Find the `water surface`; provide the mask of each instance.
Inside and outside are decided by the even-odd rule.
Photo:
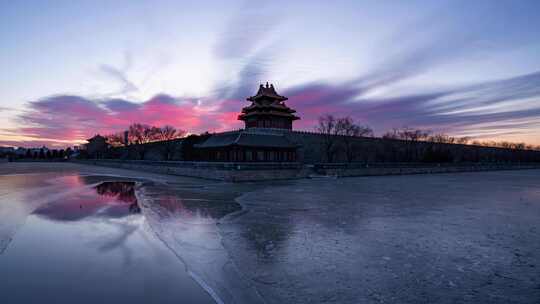
[[[0,292],[4,303],[214,303],[210,295],[193,280],[186,270],[186,265],[158,238],[149,225],[135,194],[135,180],[115,177],[74,175],[57,177],[35,174],[30,175],[2,176],[0,182],[2,193],[0,208],[1,221],[9,223],[0,227],[0,237],[4,245],[0,259]],[[173,206],[179,213],[183,206]]]

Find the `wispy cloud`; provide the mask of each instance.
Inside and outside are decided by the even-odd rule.
[[[8,107],[0,106],[0,112],[16,112],[20,110],[10,107]]]
[[[343,82],[323,80],[306,82],[298,85],[278,87],[278,92],[289,97],[288,104],[297,110],[302,119],[294,124],[300,129],[312,129],[321,114],[349,115],[357,120],[372,126],[379,134],[393,127],[409,126],[488,138],[509,135],[528,135],[540,133],[540,71],[500,79],[449,87],[437,86],[427,82],[423,88],[410,88],[404,93],[392,90],[397,86],[440,67],[464,59],[480,58],[487,53],[501,53],[514,50],[538,40],[531,36],[534,31],[522,31],[525,26],[540,25],[540,18],[534,18],[536,10],[530,9],[527,5],[501,4],[490,1],[454,1],[421,20],[412,20],[372,47],[382,55],[373,56],[368,67]],[[133,64],[129,51],[125,53],[123,62],[117,65],[106,64],[99,66],[100,73],[118,85],[118,90],[94,98],[71,95],[51,96],[28,103],[26,109],[16,117],[21,128],[9,131],[24,138],[29,143],[47,142],[61,144],[83,140],[96,133],[108,133],[123,130],[131,123],[138,122],[156,125],[169,124],[193,132],[226,130],[240,126],[236,118],[247,97],[255,93],[260,82],[275,79],[274,71],[277,64],[294,66],[294,62],[276,61],[280,54],[279,27],[283,21],[275,6],[246,1],[218,34],[212,52],[221,66],[215,69],[227,73],[210,91],[209,95],[198,98],[180,98],[162,93],[140,103],[130,96],[137,93],[144,82],[137,83],[130,76]],[[515,9],[526,18],[515,20]],[[488,12],[484,18],[478,18],[478,12]],[[460,11],[449,16],[447,11]],[[0,108],[2,112],[10,109]]]
[[[448,132],[464,132],[468,130],[474,131],[482,124],[490,124],[481,128],[483,131],[490,130],[494,136],[502,129],[513,129],[523,132],[524,127],[537,128],[540,121],[540,71],[524,75],[449,89],[387,98],[370,98],[362,97],[365,87],[351,83],[336,85],[320,83],[314,83],[288,89],[286,93],[299,111],[303,116],[303,120],[298,125],[304,128],[311,128],[315,123],[319,113],[333,113],[337,115],[350,115],[374,127],[381,132],[393,127],[408,126],[413,126]],[[511,103],[514,107],[503,106]],[[522,108],[517,107],[521,102]]]
[[[238,11],[230,19],[218,37],[214,47],[214,54],[219,61],[233,68],[234,73],[232,79],[226,79],[224,83],[215,84],[214,98],[220,100],[229,100],[228,104],[239,104],[257,88],[259,83],[267,78],[273,64],[274,57],[280,50],[273,36],[274,31],[283,20],[277,13],[274,7],[266,3],[261,3],[250,1],[245,1]]]
[[[273,12],[273,8],[266,3],[255,2],[251,1],[245,1],[234,15],[229,20],[219,35],[214,47],[214,52],[215,56],[226,60],[231,59],[246,58],[251,55],[266,42],[272,30],[279,24],[280,20],[277,15]]]
[[[53,96],[30,102],[27,110],[17,117],[20,126],[24,126],[14,130],[9,130],[12,134],[25,138],[18,142],[26,145],[45,144],[63,145],[80,142],[95,134],[107,134],[124,130],[131,124],[137,122],[156,126],[171,125],[191,132],[214,131],[222,131],[235,124],[234,117],[219,111],[215,106],[209,107],[201,106],[197,99],[181,99],[162,94],[140,103],[122,99],[106,99],[94,100],[80,96],[66,95]],[[15,144],[15,140],[2,142],[4,144]]]
[[[109,79],[117,83],[119,87],[118,91],[110,92],[106,96],[128,96],[133,93],[137,92],[139,89],[135,83],[130,80],[128,76],[128,73],[132,66],[132,58],[131,53],[126,51],[124,54],[124,61],[122,67],[118,68],[109,64],[101,64],[99,67],[99,71]]]

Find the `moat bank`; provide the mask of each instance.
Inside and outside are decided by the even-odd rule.
[[[367,164],[363,163],[343,164],[325,164],[305,165],[298,163],[252,163],[210,162],[159,161],[112,160],[79,160],[78,163],[117,168],[136,170],[155,173],[193,177],[234,182],[292,179],[297,179],[313,177],[322,177],[326,176],[335,177],[370,176],[397,175],[447,173],[507,170],[540,169],[540,163],[529,163],[525,164],[513,163],[469,163],[445,164],[397,163],[381,163]]]

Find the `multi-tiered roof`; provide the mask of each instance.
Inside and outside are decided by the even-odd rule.
[[[247,100],[253,102],[248,106],[243,108],[241,113],[238,117],[238,119],[244,121],[246,125],[246,128],[258,127],[259,128],[269,128],[292,129],[292,121],[299,119],[299,117],[293,114],[295,110],[288,107],[284,101],[289,98],[280,95],[276,92],[274,86],[271,84],[266,83],[266,86],[261,84],[256,95],[247,98]]]

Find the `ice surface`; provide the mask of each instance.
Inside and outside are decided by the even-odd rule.
[[[112,225],[111,219],[103,226],[105,235],[110,234],[110,244],[139,235],[143,229],[153,236],[146,236],[162,245],[155,251],[166,256],[163,247],[185,266],[187,273],[219,303],[539,303],[540,297],[540,170],[426,175],[304,180],[275,183],[230,184],[155,175],[133,171],[73,166],[80,174],[92,174],[86,178],[88,185],[104,179],[103,174],[131,177],[140,181],[137,192],[141,205],[140,222],[128,222],[139,227],[137,233]],[[30,214],[62,196],[68,182],[60,178],[53,184],[39,182],[32,188],[23,181],[12,187],[0,186],[0,217],[15,215],[1,226],[3,238],[14,235],[10,231],[20,231],[0,259],[22,252],[21,242],[32,235],[36,219]],[[147,259],[148,251],[142,251],[132,259]],[[21,207],[8,206],[7,201],[26,202]],[[121,255],[123,248],[112,246],[114,252]],[[26,219],[31,224],[20,228]],[[109,210],[104,215],[118,214]],[[150,264],[148,270],[158,266]],[[53,188],[56,193],[47,195]]]
[[[138,188],[137,195],[142,205],[143,212],[151,228],[156,234],[185,264],[190,274],[214,299],[218,303],[264,303],[251,281],[244,278],[230,258],[222,243],[221,236],[216,225],[219,218],[230,212],[239,211],[241,207],[234,202],[233,197],[224,193],[218,193],[218,200],[212,200],[211,190],[204,189],[194,194],[192,188],[176,188],[175,192],[171,186],[145,184]],[[202,207],[210,200],[210,205],[206,208]],[[198,198],[186,197],[190,193]],[[189,208],[190,200],[195,200]]]
[[[244,194],[238,200],[249,211],[232,221],[219,224],[225,247],[241,272],[250,279],[267,303],[538,303],[540,297],[540,170],[525,171],[356,178],[329,180],[304,180],[281,186],[265,188]]]

